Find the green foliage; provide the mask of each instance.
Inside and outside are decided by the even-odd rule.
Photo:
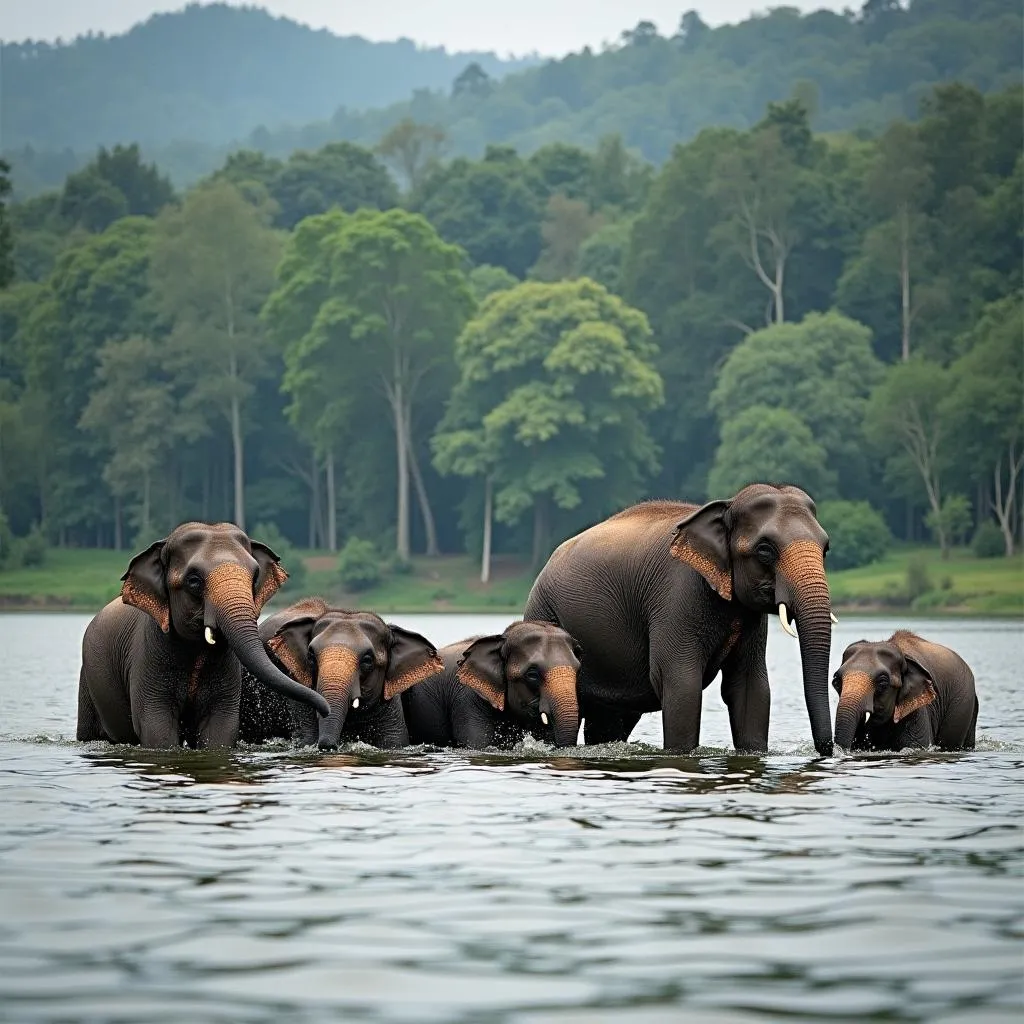
[[[494,292],[505,290],[515,287],[519,282],[517,278],[502,267],[497,267],[486,264],[476,266],[469,272],[468,279],[469,285],[474,298],[478,304]]]
[[[0,507],[0,570],[15,566],[15,538],[10,526],[9,520],[4,510]]]
[[[382,578],[381,555],[371,542],[351,536],[341,550],[338,559],[338,575],[342,584],[348,591],[359,592],[376,586]]]
[[[827,467],[825,450],[815,439],[807,425],[795,414],[785,409],[756,405],[748,408],[726,421],[722,431],[722,437],[708,481],[708,495],[718,498],[730,497],[749,483],[764,481],[793,484],[802,488],[814,497],[823,498],[831,497],[835,492],[834,476]]]
[[[44,532],[38,524],[33,524],[28,534],[19,540],[20,552],[20,562],[22,566],[29,568],[39,567],[45,564],[49,548],[48,542]]]
[[[990,520],[985,520],[978,526],[971,543],[971,548],[974,555],[979,558],[991,558],[1002,557],[1005,553],[1005,544],[1002,532],[996,524]]]
[[[818,520],[829,535],[830,544],[828,558],[829,570],[840,570],[857,568],[880,560],[889,550],[892,540],[891,533],[882,515],[866,501],[824,501],[817,506]]]
[[[10,176],[10,165],[0,158],[0,289],[6,287],[14,277],[13,243],[8,210],[9,196],[11,191]]]
[[[939,543],[945,538],[954,543],[963,543],[968,535],[973,523],[970,500],[960,493],[946,496],[938,510],[930,510],[925,519],[925,524]]]
[[[574,276],[588,277],[596,281],[615,294],[621,294],[623,287],[623,266],[628,248],[632,225],[631,220],[620,220],[602,226],[583,240],[578,249]]]
[[[304,595],[306,591],[308,572],[304,560],[298,550],[281,532],[274,522],[259,522],[249,531],[252,538],[269,546],[279,558],[281,564],[288,573],[288,578],[277,592],[278,599],[285,598],[292,600]]]
[[[907,562],[905,573],[905,599],[912,603],[933,589],[933,582],[928,569],[927,559],[922,555],[917,555]]]

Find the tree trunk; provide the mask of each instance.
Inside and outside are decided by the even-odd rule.
[[[308,527],[308,546],[316,551],[318,538],[317,527],[319,515],[319,469],[317,456],[315,448],[311,448],[311,471],[309,480],[310,492]]]
[[[396,445],[397,500],[396,549],[399,558],[408,560],[410,556],[409,515],[409,485],[408,448],[406,436],[406,421],[407,409],[401,381],[396,380],[394,385],[392,403]]]
[[[909,235],[909,218],[905,203],[900,210],[900,266],[902,315],[901,348],[902,361],[906,363],[910,359],[911,304],[910,256]]]
[[[333,552],[337,551],[336,499],[335,472],[335,465],[333,449],[329,449],[326,456],[327,519],[327,546],[329,551]]]
[[[483,540],[480,580],[484,585],[489,583],[491,571],[491,561],[493,505],[493,485],[492,480],[489,475],[485,481]]]
[[[778,254],[776,258],[775,285],[773,295],[775,310],[775,324],[781,324],[785,322],[785,316],[783,290],[785,266],[785,257]]]
[[[547,499],[545,495],[537,495],[535,498],[531,566],[534,570],[539,569],[542,560],[546,551],[548,527],[547,522]]]
[[[1018,455],[1015,443],[1011,443],[1008,452],[1008,481],[1004,494],[1002,471],[1003,460],[1002,455],[997,462],[993,476],[993,506],[1004,540],[1004,550],[1006,557],[1011,557],[1015,551],[1015,507],[1017,503],[1018,487],[1018,478],[1024,465],[1024,453]]]
[[[410,430],[407,435],[409,465],[424,526],[426,537],[426,556],[431,557],[436,557],[440,555],[437,537],[436,526],[429,500],[412,443]]]

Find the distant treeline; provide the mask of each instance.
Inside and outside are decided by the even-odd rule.
[[[1021,82],[1022,9],[1017,0],[867,0],[856,12],[803,14],[783,6],[738,24],[711,29],[692,11],[685,13],[672,37],[660,36],[651,22],[640,22],[604,52],[582,51],[554,61],[503,63],[491,56],[415,50],[411,43],[375,44],[318,33],[252,9],[205,7],[156,18],[121,38],[80,40],[62,47],[6,47],[3,62],[4,143],[20,196],[55,186],[86,162],[96,146],[135,141],[180,187],[210,173],[236,148],[254,149],[277,158],[342,139],[370,146],[406,118],[444,129],[448,156],[481,157],[487,144],[504,143],[525,154],[555,141],[593,148],[607,134],[619,134],[627,147],[655,164],[666,160],[675,145],[712,126],[748,128],[760,119],[767,103],[796,95],[808,106],[815,130],[878,133],[893,119],[915,117],[922,98],[939,82],[957,79],[989,93]]]
[[[889,530],[911,539],[930,532],[944,547],[975,535],[1007,552],[1020,536],[1024,425],[1022,421],[1022,89],[989,94],[952,82],[924,96],[917,121],[896,121],[875,140],[814,133],[800,98],[769,105],[753,129],[706,129],[654,171],[611,135],[589,149],[553,142],[524,157],[511,147],[489,146],[482,159],[444,159],[444,132],[412,120],[399,123],[373,151],[343,141],[281,161],[244,150],[183,195],[132,146],[104,150],[57,191],[3,208],[0,245],[0,505],[11,530],[73,545],[138,545],[187,517],[273,524],[294,543],[334,548],[356,537],[396,553],[478,550],[493,524],[493,549],[539,560],[556,540],[640,497],[722,497],[752,478],[799,482],[817,498],[840,560],[883,550]]]

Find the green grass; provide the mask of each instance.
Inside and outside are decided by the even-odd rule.
[[[828,574],[836,611],[848,610],[1024,616],[1024,556],[978,560],[965,551],[956,551],[944,562],[937,549],[901,547],[873,566]],[[466,556],[446,556],[439,559],[414,558],[412,574],[388,576],[378,587],[359,593],[345,593],[338,581],[335,555],[305,551],[307,574],[302,593],[317,593],[343,606],[373,608],[383,613],[411,612],[496,612],[520,615],[534,576],[524,564],[505,558],[496,558],[489,586],[480,584],[478,562]],[[0,608],[96,611],[120,591],[120,578],[130,558],[130,552],[52,549],[42,567],[0,571]],[[915,559],[924,565],[930,587],[912,605],[906,598],[908,565]],[[284,594],[278,604],[302,595]]]

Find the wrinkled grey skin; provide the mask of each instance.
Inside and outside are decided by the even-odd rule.
[[[730,500],[712,501],[701,507],[678,502],[654,501],[634,506],[562,543],[539,574],[526,603],[525,618],[556,622],[581,644],[584,655],[578,683],[586,744],[626,740],[643,713],[662,710],[665,749],[691,752],[699,741],[702,692],[721,670],[723,699],[728,707],[733,740],[737,750],[766,751],[771,702],[766,664],[767,616],[785,604],[799,631],[804,691],[815,747],[822,756],[832,753],[832,726],[828,694],[831,608],[823,561],[828,542],[809,496],[797,487],[750,485]]]
[[[835,745],[847,750],[895,750],[936,746],[946,751],[974,749],[978,706],[973,672],[954,651],[905,631],[898,631],[882,642],[858,641],[845,649],[842,663],[832,682],[841,699],[836,714]]]
[[[371,612],[330,608],[322,598],[307,598],[267,618],[260,625],[260,636],[272,660],[291,678],[325,696],[331,712],[319,721],[306,705],[277,696],[248,675],[243,678],[241,739],[246,742],[262,742],[273,737],[288,737],[301,744],[334,750],[341,743],[359,740],[381,748],[396,749],[409,743],[400,695],[405,688],[442,670],[436,648],[423,636],[387,623]]]
[[[439,650],[444,663],[443,673],[408,689],[402,697],[411,742],[473,749],[510,748],[521,742],[526,734],[561,747],[575,745],[578,731],[575,680],[579,667],[579,647],[566,632],[548,623],[516,622],[500,634],[465,639]]]
[[[271,688],[302,700],[327,713],[327,703],[289,679],[270,661],[258,637],[258,610],[287,577],[275,554],[232,524],[185,523],[132,559],[123,578],[122,595],[107,605],[88,625],[83,640],[76,738],[167,748],[186,742],[196,746],[231,746],[237,739],[242,664]]]

